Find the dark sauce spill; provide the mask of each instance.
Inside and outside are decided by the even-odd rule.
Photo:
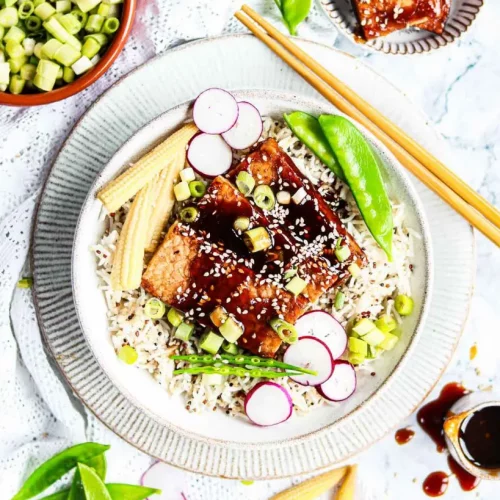
[[[436,471],[428,475],[423,484],[423,490],[428,496],[433,497],[438,497],[443,495],[447,490],[449,482],[449,476],[444,472],[440,471]]]
[[[399,429],[395,434],[395,438],[396,442],[400,445],[402,445],[406,444],[414,438],[415,432],[412,430],[408,428],[402,428],[404,429]]]
[[[464,453],[468,460],[478,467],[489,469],[495,469],[500,468],[500,406],[489,406],[471,414],[461,423],[459,434],[460,445]]]
[[[445,385],[437,399],[430,402],[422,407],[417,414],[417,420],[422,428],[436,444],[438,452],[443,452],[446,448],[446,444],[444,436],[443,425],[445,419],[450,409],[456,401],[468,393],[468,390],[459,383],[454,382]]]
[[[480,483],[480,479],[474,476],[467,471],[458,463],[452,458],[454,457],[448,456],[448,465],[453,475],[454,474],[458,481],[460,486],[463,491],[471,491],[477,487]]]

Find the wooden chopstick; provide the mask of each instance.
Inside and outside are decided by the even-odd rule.
[[[440,164],[454,178],[460,182],[451,182],[455,187],[459,184],[467,187],[467,190],[461,189],[464,199],[442,180],[390,136],[385,129],[386,122],[391,122],[357,95],[360,110],[339,93],[333,86],[339,82],[343,87],[344,95],[351,98],[356,94],[299,48],[292,42],[253,11],[246,5],[241,8],[254,22],[249,19],[241,12],[236,12],[235,17],[243,24],[320,93],[342,112],[359,122],[383,142],[402,164],[421,181],[448,203],[469,222],[498,246],[500,246],[500,214],[497,210],[427,152],[393,124],[392,131],[397,130],[416,146],[416,150],[420,150],[429,161],[435,160],[432,168],[441,172]],[[380,128],[364,114],[366,103],[374,113],[378,115]],[[323,76],[328,77],[332,86],[325,82],[313,69],[320,69]],[[296,56],[300,52],[303,59],[309,62],[308,67]],[[266,29],[273,32],[276,39],[272,38]],[[473,204],[464,200],[474,199]],[[281,45],[282,40],[286,41]]]

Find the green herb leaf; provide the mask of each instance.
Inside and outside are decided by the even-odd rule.
[[[281,12],[285,23],[286,24],[291,35],[295,35],[298,25],[305,20],[309,13],[312,5],[312,0],[275,0]]]

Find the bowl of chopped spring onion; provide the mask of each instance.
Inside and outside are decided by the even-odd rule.
[[[47,104],[67,98],[87,88],[106,72],[120,53],[131,31],[137,0],[0,0],[0,104],[16,106],[31,106]]]

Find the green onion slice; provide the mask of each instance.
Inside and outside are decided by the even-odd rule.
[[[255,188],[253,196],[256,205],[260,208],[264,210],[269,211],[273,209],[275,205],[276,201],[275,196],[271,188],[267,185],[260,185]]]
[[[255,186],[255,181],[251,174],[245,171],[242,171],[238,173],[235,183],[236,182],[237,187],[244,196],[249,196],[253,190]]]
[[[206,185],[201,181],[192,181],[189,183],[189,187],[191,195],[196,198],[200,198],[205,194],[206,190]]]
[[[283,342],[290,344],[297,342],[298,338],[298,333],[294,326],[280,318],[277,317],[272,319],[269,323],[271,327],[278,335]]]
[[[166,307],[163,302],[156,298],[151,298],[146,302],[145,307],[145,314],[152,319],[159,319],[163,317],[166,311]]]
[[[180,217],[183,222],[188,223],[192,223],[196,221],[198,217],[199,213],[197,209],[194,207],[186,207],[180,211]]]

